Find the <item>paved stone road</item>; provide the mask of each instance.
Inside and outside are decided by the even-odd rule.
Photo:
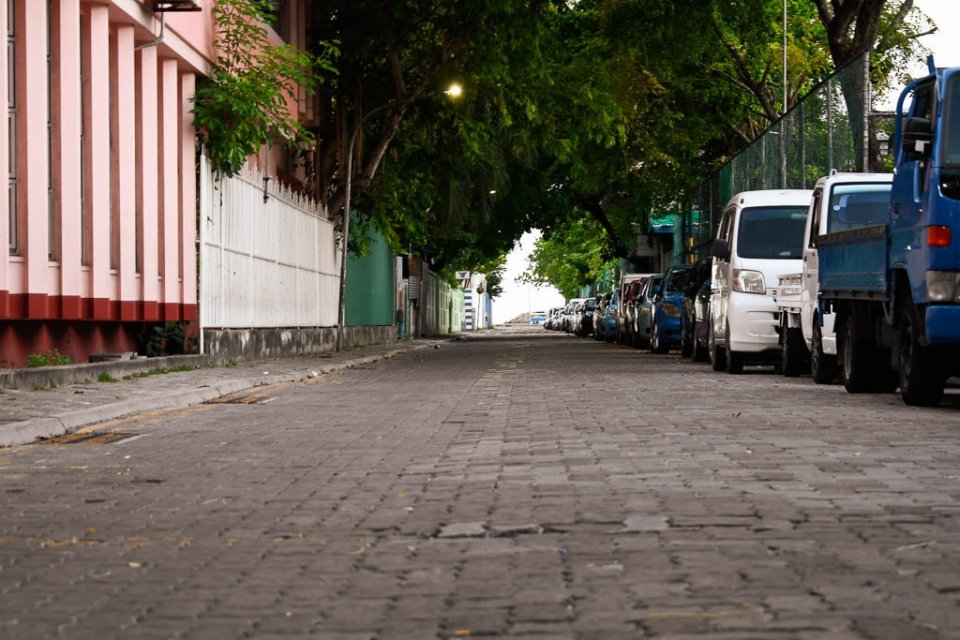
[[[307,383],[260,389],[239,401],[139,416],[83,431],[84,442],[0,449],[0,636],[14,638],[300,638],[434,638],[479,637],[737,639],[960,638],[960,402],[935,410],[905,408],[895,397],[857,396],[756,370],[738,378],[668,357],[539,331],[509,335],[496,333]]]

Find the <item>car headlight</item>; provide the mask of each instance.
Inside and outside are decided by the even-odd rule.
[[[960,302],[960,273],[949,271],[926,271],[926,281],[928,297],[931,302]]]
[[[766,291],[765,282],[762,273],[757,271],[734,269],[732,273],[733,277],[732,289],[735,291],[756,294],[764,294]]]
[[[670,317],[678,317],[681,315],[680,308],[676,305],[672,303],[663,303],[663,310],[664,314]]]

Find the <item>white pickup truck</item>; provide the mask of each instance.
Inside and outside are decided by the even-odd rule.
[[[809,370],[817,384],[831,384],[836,377],[837,353],[833,313],[821,313],[819,302],[818,259],[817,238],[823,234],[881,223],[888,218],[889,198],[893,175],[884,173],[834,173],[819,179],[814,189],[804,233],[802,272],[782,275],[775,300],[780,313],[779,326],[782,372],[787,376],[797,376]]]

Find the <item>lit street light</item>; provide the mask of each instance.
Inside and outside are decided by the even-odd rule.
[[[349,233],[353,159],[355,144],[363,125],[371,116],[397,104],[394,100],[369,111],[356,124],[351,134],[348,150],[345,180],[345,192],[343,214],[343,227],[341,243],[339,296],[338,305],[338,317],[336,341],[336,352],[341,351],[345,326],[345,281]],[[463,87],[457,83],[451,83],[446,90],[423,94],[410,102],[414,102],[442,94],[454,99],[463,95]]]

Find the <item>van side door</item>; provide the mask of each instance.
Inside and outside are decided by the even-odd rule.
[[[804,338],[810,344],[812,337],[812,321],[818,302],[819,287],[818,280],[819,265],[818,260],[817,237],[826,232],[826,223],[828,217],[822,209],[824,200],[822,187],[816,187],[812,199],[805,230],[801,284],[801,327]]]

